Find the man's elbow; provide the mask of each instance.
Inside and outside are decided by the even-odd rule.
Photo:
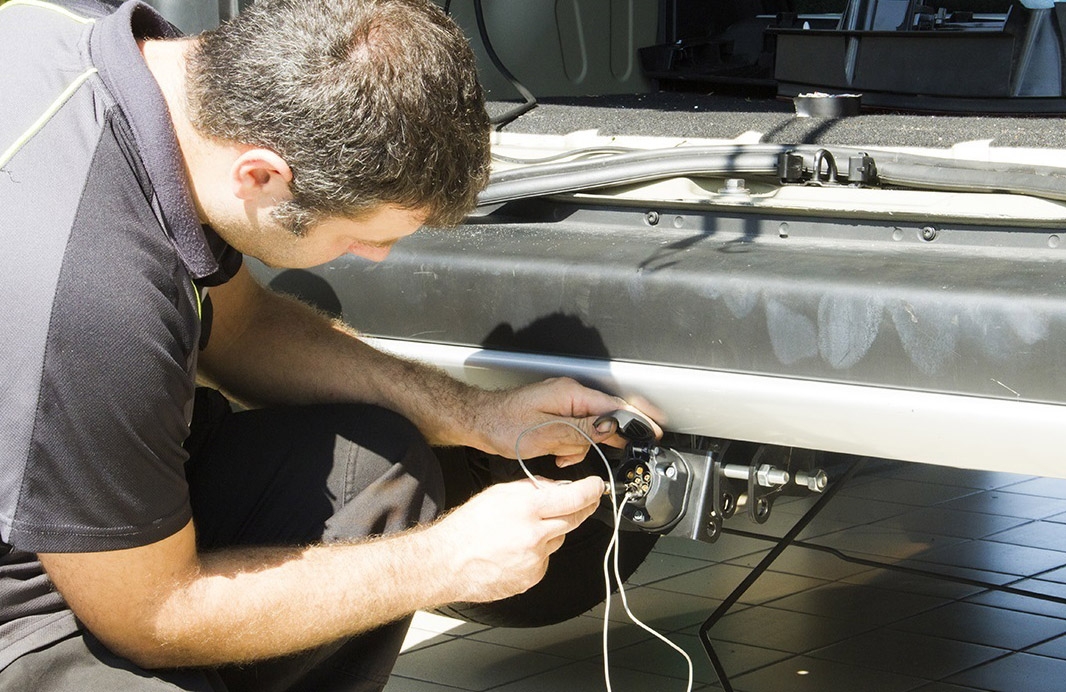
[[[171,637],[161,636],[153,627],[148,626],[143,628],[137,628],[114,634],[90,628],[90,632],[111,652],[146,670],[186,667],[196,664],[190,652]]]

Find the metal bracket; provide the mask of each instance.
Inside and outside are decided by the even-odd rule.
[[[813,152],[794,150],[782,153],[778,160],[778,178],[784,184],[829,185],[846,185],[863,187],[876,186],[879,182],[876,163],[872,157],[863,152],[848,155],[846,170],[838,169],[837,161],[831,151],[826,149],[818,149]]]
[[[823,491],[827,485],[826,472],[814,467],[817,460],[813,452],[769,445],[722,440],[716,442],[706,451],[670,450],[686,462],[691,476],[685,514],[678,519],[669,533],[706,542],[714,542],[722,533],[724,521],[733,517],[741,507],[752,522],[763,524],[769,519],[774,501],[783,494],[796,495]]]

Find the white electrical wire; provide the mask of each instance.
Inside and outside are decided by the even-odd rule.
[[[631,498],[631,494],[627,492],[619,504],[612,489],[616,487],[612,468],[606,457],[590,436],[573,423],[563,420],[553,420],[531,426],[518,435],[515,444],[515,457],[523,471],[537,488],[543,486],[527,467],[519,451],[520,442],[525,435],[541,428],[555,424],[567,425],[575,430],[590,443],[603,462],[606,469],[610,491],[608,495],[612,506],[613,532],[605,553],[603,567],[606,594],[602,633],[602,644],[604,667],[604,679],[607,692],[612,692],[609,661],[608,634],[611,599],[610,569],[613,553],[613,570],[615,579],[625,612],[631,621],[679,653],[686,661],[688,672],[686,692],[692,692],[694,677],[693,663],[690,656],[679,646],[637,618],[631,610],[626,596],[620,571],[618,549],[621,519],[624,508]]]
[[[603,636],[603,641],[605,668],[605,677],[608,692],[611,692],[607,659],[607,625],[611,595],[609,576],[607,576],[607,564],[613,548],[613,566],[615,578],[618,585],[618,593],[621,598],[625,612],[631,621],[677,652],[685,659],[687,666],[687,692],[691,692],[694,681],[694,666],[689,654],[669,639],[646,624],[634,615],[629,606],[620,571],[618,552],[618,543],[622,510],[631,497],[628,492],[619,506],[615,518],[614,533],[605,556],[604,569],[607,588]]]

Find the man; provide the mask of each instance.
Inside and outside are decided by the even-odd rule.
[[[486,180],[488,125],[471,52],[455,26],[424,0],[261,0],[230,24],[195,39],[183,39],[148,7],[131,1],[118,8],[91,0],[11,0],[0,7],[0,268],[4,277],[0,430],[0,690],[375,690],[384,686],[412,611],[451,602],[496,600],[536,584],[565,535],[593,512],[603,487],[595,476],[569,484],[510,483],[493,486],[441,520],[441,471],[427,444],[470,447],[511,457],[518,434],[543,420],[572,421],[598,442],[620,443],[612,430],[594,430],[593,420],[625,402],[562,379],[499,393],[475,390],[428,368],[382,355],[307,307],[261,289],[241,266],[242,253],[282,267],[309,267],[349,253],[377,260],[422,224],[447,225],[462,219]],[[524,437],[522,455],[555,454],[562,466],[583,459],[588,443],[568,427],[556,424]],[[196,382],[210,383],[249,408],[240,413]]]

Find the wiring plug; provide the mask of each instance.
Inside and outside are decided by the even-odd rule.
[[[641,463],[625,472],[625,481],[615,481],[613,485],[608,481],[604,481],[604,495],[614,495],[618,497],[628,497],[632,500],[640,499],[646,496],[649,492],[652,478],[649,469]]]
[[[633,499],[639,499],[645,497],[649,491],[652,478],[650,470],[642,464],[638,464],[636,467],[627,471],[625,484],[627,494],[631,495]]]

